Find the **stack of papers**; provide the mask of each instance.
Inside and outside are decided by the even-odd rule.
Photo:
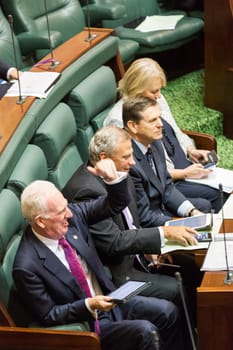
[[[155,15],[153,16],[147,16],[145,20],[138,26],[135,29],[142,32],[148,32],[162,30],[174,30],[179,20],[180,20],[185,16],[181,15],[173,15],[163,16]]]
[[[226,169],[218,167],[214,167],[208,176],[208,178],[200,179],[186,179],[186,181],[189,181],[207,185],[214,188],[219,189],[219,184],[222,184],[223,190],[223,191],[227,193],[231,193],[233,190],[233,171],[231,170]]]
[[[29,96],[34,96],[40,98],[44,98],[48,95],[55,83],[59,78],[61,74],[56,72],[23,72],[20,76],[20,88],[22,97]],[[6,95],[7,97],[15,96],[19,96],[19,82],[15,81],[8,91]]]

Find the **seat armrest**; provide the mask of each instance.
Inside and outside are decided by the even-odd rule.
[[[193,131],[187,130],[181,130],[187,135],[194,140],[195,144],[198,149],[213,150],[215,150],[217,153],[217,142],[214,136],[210,134],[207,134]]]
[[[109,19],[117,19],[122,18],[125,14],[126,10],[124,5],[118,4],[105,4],[101,5],[97,4],[91,4],[88,6],[88,10],[87,10],[87,6],[84,6],[83,9],[85,16],[88,16],[88,11],[89,11],[90,20],[92,25],[99,22],[99,21]]]
[[[48,330],[35,328],[33,329],[29,328],[15,327],[0,327],[0,348],[6,350],[16,350],[14,349],[23,350],[60,350],[58,349],[65,350],[63,349],[70,350],[78,349],[87,350],[101,350],[100,341],[99,337],[96,333],[90,332],[64,331]]]
[[[18,33],[17,37],[19,41],[20,47],[23,54],[24,55],[31,53],[36,50],[41,49],[50,49],[49,41],[47,32],[42,32],[39,34],[27,32],[23,32],[19,34]],[[62,44],[62,37],[60,32],[54,31],[50,31],[51,44],[53,48],[57,47],[58,45]]]

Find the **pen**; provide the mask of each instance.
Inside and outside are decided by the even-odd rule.
[[[151,265],[156,266],[158,265],[171,267],[176,268],[180,268],[180,265],[177,265],[168,263],[156,262],[153,260],[151,260]]]

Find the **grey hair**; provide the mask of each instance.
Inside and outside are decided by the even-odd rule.
[[[91,163],[94,164],[98,161],[100,160],[100,156],[101,152],[105,152],[109,157],[113,156],[113,155],[116,151],[120,142],[131,140],[130,136],[126,131],[119,127],[115,125],[109,125],[98,130],[92,138],[89,145],[89,155]]]
[[[23,216],[27,219],[29,223],[32,223],[34,218],[38,215],[42,215],[45,219],[48,215],[47,211],[48,209],[47,203],[49,198],[58,191],[58,190],[54,184],[48,181],[36,180],[26,187],[23,191],[21,195],[21,205]]]

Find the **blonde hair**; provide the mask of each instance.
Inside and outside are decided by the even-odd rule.
[[[134,97],[142,95],[146,88],[149,81],[153,78],[157,78],[161,80],[161,87],[164,87],[166,84],[166,77],[164,72],[160,65],[154,60],[149,58],[141,58],[134,61],[130,66],[124,75],[124,76],[119,82],[118,87],[121,97],[125,98]]]

